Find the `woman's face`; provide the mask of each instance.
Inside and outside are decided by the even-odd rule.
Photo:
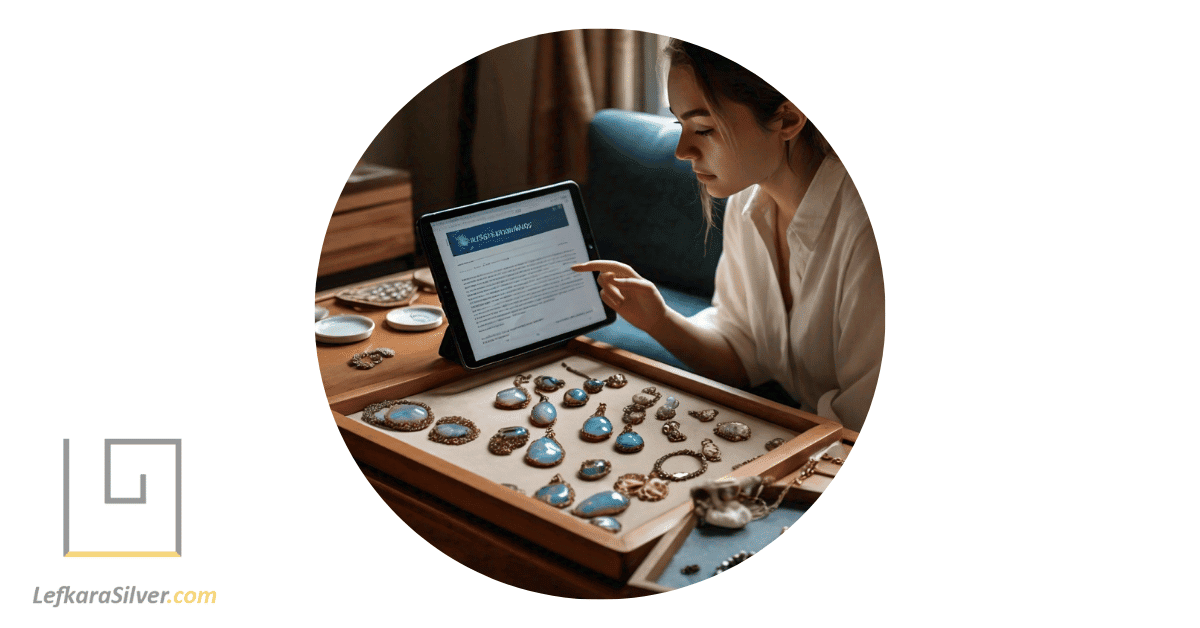
[[[717,128],[717,121],[696,80],[693,70],[685,65],[670,68],[668,76],[668,97],[671,111],[683,127],[675,154],[677,158],[689,161],[698,179],[713,197],[724,198],[750,186],[764,181],[786,166],[783,141],[777,134],[760,126],[747,106],[737,103],[727,102],[722,105],[722,128]]]

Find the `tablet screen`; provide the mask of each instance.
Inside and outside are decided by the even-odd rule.
[[[572,272],[569,266],[593,259],[594,249],[576,185],[570,182],[422,217],[422,233],[435,250],[428,250],[435,276],[442,275],[451,295],[442,295],[465,362],[472,367],[573,336],[612,320],[616,316],[602,303],[593,274]]]

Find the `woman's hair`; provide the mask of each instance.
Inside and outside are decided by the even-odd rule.
[[[723,56],[700,46],[672,38],[663,50],[670,67],[690,67],[704,96],[716,115],[719,124],[722,103],[733,102],[747,106],[758,123],[765,128],[776,116],[779,108],[787,99],[777,90],[757,75]],[[797,137],[808,146],[812,155],[818,159],[837,155],[812,121],[808,120]],[[701,185],[701,199],[705,219],[709,228],[713,227],[712,198]],[[790,164],[791,154],[790,149],[787,157]]]

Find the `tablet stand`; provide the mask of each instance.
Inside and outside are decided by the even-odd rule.
[[[440,356],[465,368],[469,368],[464,364],[460,354],[457,340],[450,326],[447,327],[438,350]],[[486,368],[509,362],[517,359],[527,357],[533,354],[560,348],[565,346],[569,343],[569,339],[554,343],[530,352],[521,354],[481,368]]]

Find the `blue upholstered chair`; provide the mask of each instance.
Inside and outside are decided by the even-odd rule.
[[[658,286],[668,306],[689,317],[710,305],[716,266],[721,252],[721,234],[716,228],[706,238],[697,183],[688,163],[673,156],[681,128],[668,117],[610,109],[597,112],[589,129],[590,159],[584,198],[601,257],[627,263]],[[648,335],[619,318],[616,323],[588,335],[592,338],[685,369],[684,365]],[[717,203],[716,221],[719,227],[722,203]]]

